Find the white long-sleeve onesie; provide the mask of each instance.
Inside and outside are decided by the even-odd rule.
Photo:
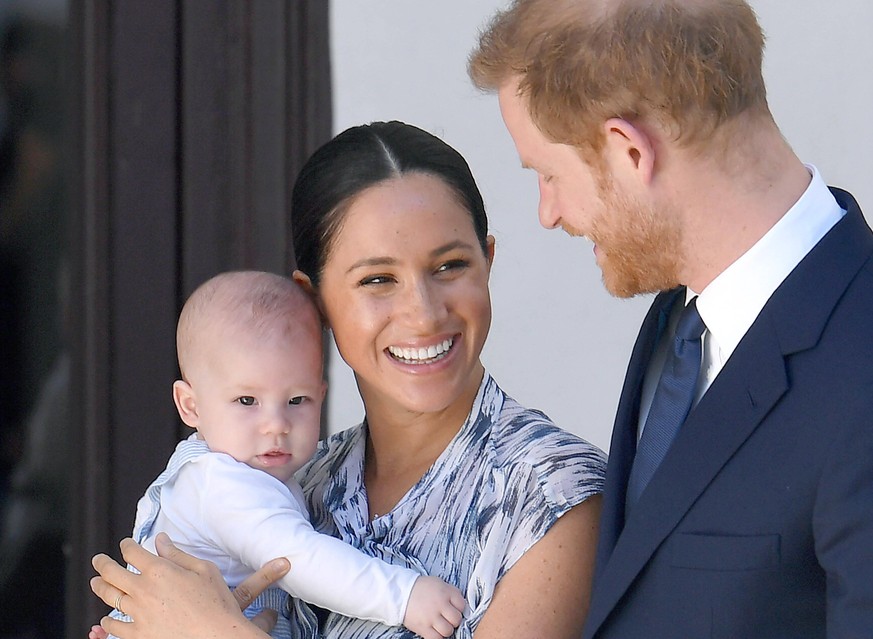
[[[286,484],[264,472],[237,461],[228,455],[210,451],[204,442],[193,437],[179,443],[164,472],[149,488],[138,504],[133,538],[155,553],[154,538],[158,532],[166,532],[178,547],[191,554],[216,564],[230,587],[234,587],[267,561],[284,555],[291,561],[291,570],[277,585],[295,597],[341,614],[393,625],[402,624],[410,594],[418,573],[368,556],[338,539],[316,532],[310,524],[299,483],[292,479]]]

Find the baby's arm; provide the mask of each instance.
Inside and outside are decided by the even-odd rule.
[[[216,468],[223,471],[210,478],[210,493],[222,497],[208,500],[210,513],[203,512],[216,543],[253,570],[275,556],[285,556],[291,561],[291,571],[277,584],[291,594],[313,604],[349,616],[376,621],[389,625],[405,625],[411,630],[429,639],[449,635],[460,622],[465,603],[459,590],[434,577],[423,577],[413,570],[393,565],[369,556],[336,538],[318,533],[312,528],[304,511],[285,486],[261,472],[237,465],[233,468]]]
[[[348,616],[372,620],[391,625],[404,625],[426,639],[437,639],[442,636],[450,636],[461,620],[465,602],[459,590],[435,577],[422,576],[410,569],[393,565],[369,556],[338,539],[315,532],[301,514],[292,511],[273,516],[257,525],[257,540],[242,551],[243,555],[255,555],[247,565],[257,567],[266,558],[280,555],[288,557],[293,568],[278,584],[288,592],[308,602]]]
[[[416,579],[408,603],[403,625],[425,639],[437,639],[450,636],[460,623],[465,605],[465,601],[458,590],[435,577],[423,576]],[[109,634],[99,625],[94,625],[88,635],[88,639],[109,639]]]

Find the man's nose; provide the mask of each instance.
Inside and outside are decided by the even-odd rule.
[[[539,196],[538,213],[540,224],[547,229],[554,229],[560,225],[560,218],[551,189],[549,185],[542,176],[539,176],[538,181]]]

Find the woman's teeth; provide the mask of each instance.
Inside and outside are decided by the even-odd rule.
[[[424,348],[404,348],[393,346],[388,347],[389,353],[396,358],[406,363],[419,364],[431,363],[444,357],[447,352],[451,349],[454,339],[450,338],[445,340],[441,343]]]

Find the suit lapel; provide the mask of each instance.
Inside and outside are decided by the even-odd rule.
[[[611,449],[604,506],[604,514],[610,518],[600,527],[613,537],[602,540],[598,550],[598,567],[585,636],[593,636],[655,552],[726,463],[745,442],[790,387],[784,359],[791,354],[814,346],[841,295],[870,254],[873,238],[854,200],[843,192],[833,192],[848,214],[826,235],[775,292],[698,405],[693,410],[663,462],[642,495],[629,521],[621,528],[625,487],[633,457],[641,381],[649,358],[635,349],[634,358],[642,358],[629,369],[615,426],[612,443],[619,457],[613,461]]]
[[[662,464],[651,480],[618,538],[611,557],[599,575],[592,601],[590,622],[598,626],[619,600],[662,542],[675,528],[722,467],[756,428],[772,407],[789,388],[783,357],[771,327],[766,323],[748,335],[747,344],[737,361],[725,368],[683,426]]]
[[[624,525],[624,506],[627,480],[636,450],[636,437],[642,380],[659,338],[668,320],[670,311],[677,299],[686,292],[683,286],[657,296],[647,314],[633,349],[623,387],[612,434],[605,486],[596,564],[596,579],[610,557]]]

